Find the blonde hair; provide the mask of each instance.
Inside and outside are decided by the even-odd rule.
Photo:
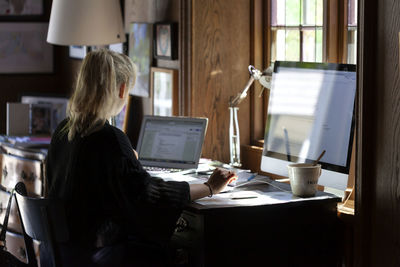
[[[126,86],[124,98],[125,100],[130,88],[134,85],[136,78],[136,67],[128,56],[105,49],[89,52],[83,61],[78,75],[74,92],[69,101],[67,111],[69,115],[69,121],[65,128],[68,133],[68,140],[72,140],[78,133],[82,137],[86,136],[102,127],[107,119],[115,115],[121,110],[123,103],[119,96],[119,91],[120,87],[124,82]]]

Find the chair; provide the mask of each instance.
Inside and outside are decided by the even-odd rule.
[[[43,196],[45,192],[44,166],[45,156],[44,154],[35,150],[28,150],[23,148],[19,148],[6,144],[0,142],[0,224],[4,221],[6,206],[10,195],[16,184],[21,181],[25,183],[29,196]],[[22,229],[15,198],[12,201],[6,236],[7,244],[7,250],[21,261],[27,263],[30,246],[27,241]],[[34,254],[39,255],[38,243],[34,243]]]
[[[22,226],[26,234],[33,239],[41,242],[40,251],[40,263],[41,267],[51,266],[49,267],[62,266],[59,253],[57,248],[56,243],[67,242],[69,236],[64,208],[61,202],[53,199],[37,198],[28,197],[25,184],[21,182],[18,182],[15,188],[17,205],[21,218]],[[28,261],[32,261],[30,260],[28,254]]]

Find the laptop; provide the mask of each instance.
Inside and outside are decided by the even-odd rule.
[[[186,171],[188,172],[196,170],[198,166],[208,122],[207,118],[178,117],[158,116],[154,116],[146,115],[143,119],[136,149],[140,161],[144,168],[153,176],[157,176],[158,173],[163,174],[171,172]]]

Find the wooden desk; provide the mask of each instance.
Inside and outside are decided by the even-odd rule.
[[[179,253],[178,257],[189,266],[335,266],[341,261],[340,242],[340,225],[337,218],[336,205],[341,199],[331,194],[320,192],[313,198],[301,199],[291,196],[289,185],[270,180],[272,184],[290,192],[284,192],[270,185],[265,184],[249,186],[240,190],[259,190],[260,197],[236,203],[228,198],[220,201],[204,200],[199,203],[193,203],[185,209],[179,221],[179,226],[172,239],[172,243]],[[288,200],[279,202],[278,198],[285,198]]]

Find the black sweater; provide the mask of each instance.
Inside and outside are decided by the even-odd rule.
[[[129,140],[123,132],[107,123],[99,130],[83,138],[77,135],[70,143],[66,134],[61,131],[67,122],[67,118],[58,127],[53,135],[46,164],[50,198],[59,198],[65,201],[66,209],[71,240],[91,247],[109,245],[122,241],[129,236],[142,241],[161,244],[167,241],[172,233],[176,222],[183,208],[190,200],[189,184],[185,182],[164,182],[163,180],[150,177],[136,158]]]

